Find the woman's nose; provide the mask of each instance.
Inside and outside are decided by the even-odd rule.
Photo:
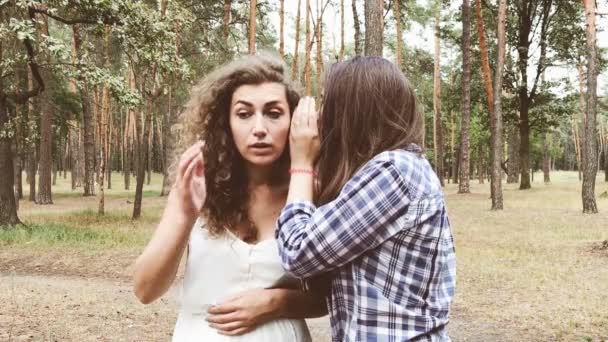
[[[253,133],[255,137],[259,138],[263,138],[267,134],[267,130],[265,126],[263,115],[259,114],[257,114],[255,118],[255,121],[253,129]]]

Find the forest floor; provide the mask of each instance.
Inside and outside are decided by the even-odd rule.
[[[608,341],[608,241],[608,198],[598,196],[608,190],[608,183],[598,176],[596,191],[600,213],[596,215],[581,214],[580,185],[575,172],[557,172],[552,174],[552,184],[541,184],[542,174],[537,173],[532,190],[520,191],[516,184],[504,184],[505,211],[490,212],[489,185],[471,181],[471,194],[457,195],[457,185],[447,184],[445,191],[456,244],[457,262],[457,288],[449,329],[453,341]],[[137,221],[130,221],[133,193],[124,190],[121,175],[115,174],[113,178],[115,189],[106,191],[106,216],[97,216],[97,198],[80,197],[81,189],[71,192],[68,181],[60,177],[54,191],[54,205],[40,206],[21,200],[20,216],[28,227],[0,231],[0,341],[169,341],[178,310],[178,284],[158,302],[145,306],[138,303],[131,291],[130,278],[133,262],[146,243],[161,213],[165,198],[158,197],[161,175],[154,175],[150,186],[144,188],[143,217]],[[327,317],[309,321],[315,341],[329,341],[329,323]]]

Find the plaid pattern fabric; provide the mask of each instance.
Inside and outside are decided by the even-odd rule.
[[[332,271],[331,297],[328,303],[331,320],[333,341],[449,341],[446,326],[455,286],[455,257],[454,244],[440,183],[427,160],[419,154],[403,150],[383,152],[365,165],[344,187],[336,200],[317,208],[310,202],[296,201],[286,205],[279,218],[276,235],[283,266],[291,274],[304,278]]]

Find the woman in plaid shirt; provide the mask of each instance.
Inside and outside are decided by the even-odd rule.
[[[276,235],[283,266],[288,272],[298,277],[307,278],[330,272],[331,280],[331,294],[328,303],[331,320],[333,341],[449,341],[446,327],[455,286],[455,255],[453,239],[440,183],[420,147],[423,136],[423,118],[416,105],[415,92],[401,71],[391,63],[381,57],[359,57],[333,65],[326,79],[322,108],[317,116],[313,98],[301,99],[292,119],[290,138],[291,178],[287,204],[279,217]]]

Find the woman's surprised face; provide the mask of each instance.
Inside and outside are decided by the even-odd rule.
[[[235,144],[239,152],[246,162],[259,166],[269,166],[280,158],[285,149],[289,133],[290,121],[290,114],[289,107],[286,97],[286,87],[280,83],[264,83],[257,85],[242,85],[235,90],[232,96],[230,111],[230,126]]]

